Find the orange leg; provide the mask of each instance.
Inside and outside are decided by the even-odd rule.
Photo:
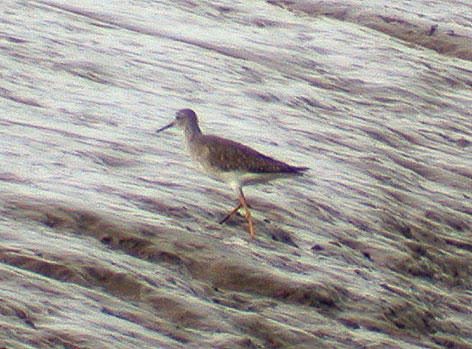
[[[220,224],[222,224],[234,214],[242,207],[242,203],[240,201],[237,206],[228,214],[220,221]]]
[[[241,203],[245,210],[245,215],[248,222],[248,226],[250,235],[253,240],[255,238],[255,234],[253,226],[253,222],[250,210],[249,211],[249,206],[246,200],[242,191],[242,189],[240,189],[240,199]]]
[[[245,211],[246,220],[248,221],[248,228],[251,238],[255,238],[255,234],[253,226],[253,222],[250,210],[249,211],[249,206],[244,195],[242,191],[240,188],[239,193],[239,202],[237,206],[219,222],[222,224],[234,214],[242,207],[244,207]]]

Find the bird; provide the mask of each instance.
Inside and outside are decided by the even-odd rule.
[[[196,113],[190,108],[178,110],[174,120],[167,125],[158,129],[157,134],[169,128],[175,127],[183,130],[190,155],[199,170],[215,180],[227,183],[236,193],[238,197],[238,204],[220,221],[221,225],[240,209],[244,208],[248,229],[251,239],[255,238],[254,224],[249,205],[243,192],[243,186],[264,183],[280,178],[301,176],[310,168],[293,166],[263,154],[241,143],[213,135],[209,135],[202,133]]]

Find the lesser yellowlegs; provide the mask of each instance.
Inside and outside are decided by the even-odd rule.
[[[251,238],[255,237],[253,222],[248,204],[242,190],[243,185],[263,183],[279,178],[298,176],[309,168],[292,166],[280,161],[276,160],[240,143],[212,135],[204,135],[199,127],[197,117],[194,111],[190,109],[182,109],[177,112],[175,120],[156,131],[160,132],[174,126],[183,129],[191,156],[200,170],[214,179],[228,183],[238,194],[238,205],[219,222],[223,223],[242,207],[245,209],[245,214],[248,224],[248,228]]]

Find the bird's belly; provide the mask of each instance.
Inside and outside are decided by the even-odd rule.
[[[210,166],[206,166],[198,162],[197,166],[199,169],[199,171],[214,179],[219,181],[228,183],[232,186],[252,185],[254,184],[265,183],[277,179],[277,178],[290,177],[290,175],[286,175],[278,173],[251,173],[240,171],[227,171],[221,170],[215,167]]]
[[[225,182],[226,181],[225,177],[222,173],[218,171],[218,169],[211,166],[203,159],[200,159],[194,156],[192,158],[195,167],[199,172],[208,176],[216,180]]]
[[[292,175],[291,174],[279,173],[242,173],[238,175],[239,181],[239,182],[244,185],[249,185],[262,183],[266,183],[268,182],[279,178],[292,177]]]

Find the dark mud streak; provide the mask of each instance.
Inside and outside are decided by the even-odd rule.
[[[111,248],[121,250],[135,257],[180,268],[185,273],[189,272],[198,279],[211,282],[216,287],[258,294],[285,300],[291,302],[313,306],[322,306],[333,307],[346,291],[332,289],[327,290],[328,286],[303,284],[271,274],[266,270],[246,265],[241,261],[229,260],[215,252],[209,253],[206,259],[203,245],[188,244],[184,246],[180,241],[156,243],[163,238],[158,235],[153,239],[142,237],[138,235],[142,228],[130,226],[120,226],[102,218],[93,213],[74,209],[67,207],[58,207],[44,206],[40,203],[33,209],[30,202],[21,208],[17,207],[18,215],[29,214],[30,209],[43,214],[34,218],[51,228],[61,231],[70,231],[95,237]],[[103,271],[90,276],[98,280],[103,279]],[[213,259],[218,260],[220,257],[222,262],[215,264]],[[92,274],[91,269],[85,268],[85,272]],[[133,285],[132,289],[140,289]],[[64,273],[58,269],[59,274]]]
[[[169,324],[163,324],[163,321],[149,321],[145,316],[137,317],[135,313],[124,309],[116,309],[111,307],[103,307],[102,312],[117,318],[125,320],[131,323],[138,323],[147,329],[153,331],[158,331],[160,332],[177,343],[175,343],[172,345],[185,344],[190,343],[190,341],[187,335],[185,335],[184,331],[180,330],[174,326],[169,326]],[[167,342],[166,345],[170,345]]]
[[[96,142],[107,145],[112,149],[116,149],[121,152],[136,155],[136,151],[131,147],[122,143],[91,137],[85,135],[62,129],[53,127],[43,126],[39,124],[35,124],[13,120],[8,120],[7,125],[14,125],[23,126],[27,128],[36,129],[48,132],[55,133],[68,138],[72,138],[81,141],[91,141]],[[89,156],[93,158],[93,156]]]
[[[88,80],[94,82],[106,85],[114,85],[109,74],[108,74],[100,67],[91,63],[86,64],[79,62],[75,62],[74,64],[68,63],[54,63],[54,70],[62,70],[71,74]]]
[[[266,2],[279,7],[313,16],[318,16],[320,15],[339,20],[351,22],[355,24],[360,24],[406,42],[418,45],[435,51],[442,54],[466,60],[472,61],[472,49],[470,45],[472,38],[472,33],[469,32],[465,35],[456,34],[453,30],[447,28],[443,29],[441,25],[437,23],[420,22],[416,23],[397,17],[393,14],[389,16],[366,12],[364,8],[359,8],[355,5],[327,2],[323,1],[291,0],[272,0]]]
[[[156,29],[151,30],[137,24],[130,24],[107,15],[94,13],[74,7],[50,3],[46,1],[40,1],[41,4],[95,20],[138,33],[157,37],[161,37],[209,50],[235,59],[253,61],[281,72],[290,75],[291,79],[296,78],[313,86],[328,90],[339,91],[349,93],[351,89],[352,82],[348,79],[344,80],[339,78],[332,79],[328,76],[322,78],[314,76],[309,76],[293,71],[288,64],[273,57],[260,53],[240,48],[233,48],[228,45],[219,45],[210,43],[193,38],[187,38],[174,33]]]
[[[51,3],[46,1],[39,1],[41,4],[58,9],[101,22],[115,26],[118,28],[129,30],[137,33],[166,38],[188,44],[197,46],[202,48],[209,49],[233,58],[244,60],[253,55],[251,52],[232,49],[227,47],[221,47],[201,41],[186,38],[178,36],[173,33],[159,30],[150,30],[147,28],[134,24],[128,24],[118,20],[111,16],[88,11],[71,6],[67,6],[60,4]]]
[[[400,297],[382,312],[384,318],[374,315],[370,318],[352,318],[345,315],[362,306],[363,299],[350,294],[346,289],[315,282],[307,283],[271,272],[267,267],[261,268],[217,251],[212,251],[204,241],[194,244],[192,236],[180,231],[178,237],[163,232],[150,238],[141,237],[140,232],[148,232],[150,227],[143,228],[117,224],[98,215],[68,207],[47,206],[29,199],[27,205],[10,205],[10,212],[21,217],[35,211],[34,218],[62,233],[69,232],[95,237],[114,249],[118,249],[132,256],[159,264],[193,279],[212,285],[213,291],[207,290],[201,296],[211,299],[218,299],[218,304],[226,304],[225,298],[214,297],[218,294],[236,292],[251,298],[267,297],[275,302],[313,307],[331,319],[340,319],[347,327],[354,328],[362,326],[371,330],[395,336],[417,331],[428,334],[443,330],[438,321],[438,314],[423,310],[421,300],[411,299],[403,292],[391,285],[381,286],[394,297]],[[2,262],[60,280],[76,283],[83,286],[103,289],[108,293],[123,299],[133,299],[152,305],[159,313],[168,312],[174,323],[201,330],[205,318],[191,312],[186,304],[156,293],[152,285],[146,282],[135,280],[132,276],[93,265],[85,265],[79,268],[69,269],[65,266],[39,258],[23,256],[6,251],[1,258]],[[438,260],[437,253],[433,251],[433,246],[411,240],[409,244],[413,259],[403,261],[396,265],[390,264],[390,269],[424,278],[437,278],[436,266],[450,265],[450,271],[462,279],[467,277],[467,263],[461,266],[461,258],[447,262]],[[260,337],[260,332],[251,332],[245,320],[243,327],[266,345],[282,345],[270,334]],[[255,316],[257,328],[266,328],[276,332],[279,324]],[[415,231],[402,227],[412,239],[418,238]],[[345,243],[356,249],[364,249],[353,240]],[[294,338],[284,337],[283,343],[294,343]],[[187,337],[176,336],[176,340],[185,343]],[[419,259],[426,258],[437,265],[433,266]],[[367,248],[363,254],[372,255]],[[380,258],[376,256],[371,260],[375,262]],[[308,335],[307,341],[315,340]],[[296,335],[307,336],[301,332]]]
[[[30,106],[37,107],[45,107],[36,101],[28,98],[17,95],[12,92],[7,90],[4,88],[0,88],[0,97],[5,98],[5,99],[20,103]]]

